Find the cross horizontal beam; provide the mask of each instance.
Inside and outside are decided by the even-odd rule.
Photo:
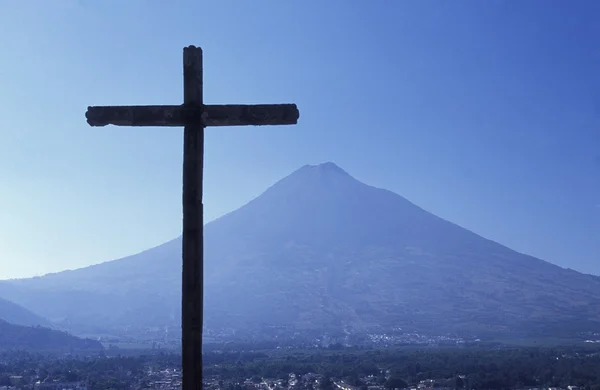
[[[295,104],[264,104],[262,105],[206,105],[199,107],[188,107],[181,105],[133,106],[90,106],[86,113],[87,123],[92,126],[104,126],[108,125],[125,126],[166,126],[179,127],[194,124],[199,124],[203,126],[234,126],[257,125],[289,125],[296,124],[299,118],[299,110]]]

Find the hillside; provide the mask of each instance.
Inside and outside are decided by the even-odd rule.
[[[51,326],[50,322],[19,305],[4,299],[0,298],[0,320],[4,320],[10,323],[19,325],[30,326]]]
[[[383,330],[395,327],[439,334],[448,332],[496,335],[562,335],[597,329],[600,324],[600,278],[565,269],[536,258],[521,254],[442,219],[418,207],[399,195],[363,184],[333,163],[305,166],[280,181],[245,206],[206,225],[205,303],[206,323],[208,328],[258,329],[275,326],[295,330],[335,330],[360,331]],[[175,240],[133,256],[87,268],[30,279],[0,283],[0,296],[10,299],[52,320],[88,331],[105,329],[178,327],[180,311],[181,240]]]
[[[22,326],[9,323],[0,319],[0,350],[19,350],[50,353],[98,353],[104,350],[99,342],[87,339],[78,338],[63,332],[52,330],[47,328]]]

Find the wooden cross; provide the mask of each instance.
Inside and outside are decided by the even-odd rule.
[[[183,390],[193,390],[202,389],[202,343],[203,321],[203,205],[202,201],[203,183],[204,128],[208,126],[281,125],[297,124],[299,113],[296,104],[262,105],[203,105],[203,79],[202,48],[190,46],[183,49],[183,66],[184,94],[183,105],[141,106],[92,106],[87,109],[86,116],[88,124],[92,126],[104,126],[112,124],[118,126],[184,126],[183,167],[183,222],[182,255],[183,259],[182,280],[182,354]]]

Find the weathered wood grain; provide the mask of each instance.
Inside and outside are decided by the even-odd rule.
[[[200,119],[201,110],[185,110],[183,105],[169,105],[167,106],[93,106],[89,107],[86,113],[87,123],[92,126],[104,126],[108,125],[125,126],[185,126],[186,120],[190,121],[192,118],[186,118],[186,113],[198,112],[198,122]]]
[[[264,125],[288,125],[297,124],[299,117],[299,110],[295,104],[262,104],[258,105],[206,105],[202,117],[205,126],[242,126],[253,125],[257,126]]]
[[[184,84],[184,112],[183,116],[185,121],[183,155],[183,193],[182,197],[183,215],[182,258],[183,263],[182,278],[182,390],[198,390],[203,388],[203,367],[202,346],[203,324],[203,267],[204,263],[203,250],[203,169],[204,147],[204,128],[200,120],[201,107],[203,103],[203,72],[201,48],[191,46],[184,49],[183,58]]]
[[[92,126],[104,126],[109,125],[126,126],[182,127],[188,124],[200,124],[207,127],[220,126],[235,126],[290,125],[297,124],[299,117],[299,110],[295,104],[262,104],[258,105],[210,105],[200,106],[194,105],[110,106],[89,106],[86,115],[88,124]]]

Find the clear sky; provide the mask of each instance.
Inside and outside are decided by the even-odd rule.
[[[88,105],[149,104],[180,104],[182,100],[182,47],[195,43],[205,50],[205,103],[298,103],[301,113],[300,124],[292,127],[207,129],[205,191],[206,217],[209,221],[244,204],[279,179],[303,165],[333,161],[361,181],[397,192],[431,212],[515,249],[578,270],[600,274],[600,4],[597,0],[480,1],[238,0],[187,1],[93,0],[29,1],[7,0],[0,4],[0,278],[28,276],[88,265],[132,254],[178,236],[181,229],[181,176],[182,130],[175,128],[90,128],[83,117]]]

